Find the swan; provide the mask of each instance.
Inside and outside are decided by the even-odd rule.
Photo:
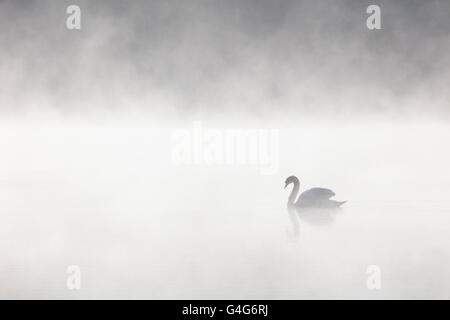
[[[300,186],[299,179],[295,176],[289,176],[285,182],[285,188],[291,184],[295,184],[288,199],[288,207],[305,208],[338,208],[347,201],[342,201],[330,200],[331,197],[335,196],[335,194],[332,190],[324,188],[314,188],[304,191],[298,198],[296,202],[295,200],[299,192]]]

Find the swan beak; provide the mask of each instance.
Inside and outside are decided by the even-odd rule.
[[[284,188],[286,188],[288,184],[286,182]]]

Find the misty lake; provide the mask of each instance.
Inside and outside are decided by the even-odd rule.
[[[178,165],[171,161],[171,137],[173,130],[170,126],[120,127],[116,126],[72,125],[37,126],[20,124],[5,124],[0,127],[0,298],[123,299],[389,299],[450,298],[450,176],[449,127],[442,125],[376,125],[335,125],[269,126],[279,130],[278,170],[272,175],[262,175],[256,165]],[[288,213],[286,203],[290,190],[284,189],[284,179],[293,174],[300,178],[301,190],[317,186],[330,188],[335,191],[337,200],[349,200],[341,209],[317,224],[314,217]],[[81,269],[81,290],[68,290],[66,268],[75,264]],[[367,287],[369,265],[380,269],[381,289],[372,291]]]

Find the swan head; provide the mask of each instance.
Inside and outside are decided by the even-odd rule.
[[[295,184],[299,184],[299,179],[295,176],[289,176],[285,181],[285,187],[283,188],[286,188],[289,184],[293,183]]]

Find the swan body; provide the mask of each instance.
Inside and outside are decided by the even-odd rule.
[[[330,200],[331,197],[335,196],[335,194],[332,190],[325,188],[312,188],[301,193],[296,202],[296,199],[299,192],[300,187],[300,183],[298,178],[294,176],[291,176],[286,179],[285,184],[285,188],[291,184],[295,184],[288,199],[288,206],[292,206],[300,208],[338,208],[347,201],[342,201]]]

